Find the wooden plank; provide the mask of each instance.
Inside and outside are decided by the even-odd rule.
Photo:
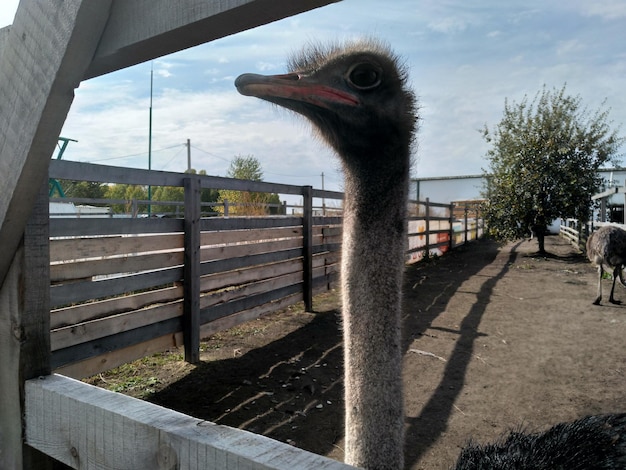
[[[130,236],[117,236],[90,238],[56,239],[50,240],[50,254],[51,262],[86,259],[119,255],[125,253],[137,253],[165,250],[174,251],[178,249],[182,250],[184,246],[184,238],[182,233]]]
[[[343,217],[335,216],[315,216],[311,219],[313,220],[313,225],[341,225],[343,222]]]
[[[143,254],[135,256],[128,254],[111,258],[83,261],[59,263],[51,265],[50,270],[50,279],[52,283],[67,281],[85,279],[94,276],[108,275],[126,273],[137,273],[184,265],[184,253],[181,251],[169,251],[169,252],[150,254]]]
[[[0,424],[0,468],[12,469],[33,468],[51,469],[51,462],[22,445],[23,380],[50,373],[49,338],[49,318],[48,275],[49,263],[47,242],[48,238],[47,223],[48,216],[47,189],[40,185],[41,190],[32,214],[26,226],[24,235],[16,253],[11,253],[13,260],[8,275],[0,286],[0,401]]]
[[[82,343],[66,348],[58,350],[52,352],[51,359],[51,367],[53,370],[68,364],[89,358],[98,356],[111,351],[142,343],[161,336],[174,334],[182,331],[180,316],[173,318],[153,323],[142,327],[127,331],[123,331],[117,334]]]
[[[199,327],[200,297],[200,219],[201,215],[200,200],[200,182],[198,178],[188,176],[184,181],[185,212],[184,259],[184,266],[183,287],[184,291],[183,302],[183,319],[182,323],[184,340],[185,360],[191,363],[199,363],[200,347]]]
[[[302,237],[298,238],[286,239],[277,241],[249,243],[217,247],[203,248],[201,251],[201,259],[203,262],[208,261],[231,258],[246,257],[258,254],[282,251],[292,248],[302,247]]]
[[[250,267],[256,265],[273,263],[302,257],[302,248],[295,248],[275,252],[263,253],[237,258],[231,258],[202,263],[200,273],[203,275]]]
[[[183,271],[182,267],[176,267],[163,270],[115,278],[96,281],[76,282],[50,286],[51,306],[54,308],[88,300],[97,299],[166,285],[172,283],[181,281],[183,276]]]
[[[0,65],[0,127],[0,183],[3,192],[0,198],[0,245],[5,253],[15,253],[38,192],[47,177],[47,169],[66,115],[73,100],[74,90],[79,84],[93,56],[109,14],[110,1],[75,1],[64,2],[20,2],[13,24],[4,42]],[[0,284],[2,283],[12,261],[12,256],[0,255]]]
[[[119,0],[114,3],[109,21],[93,60],[85,74],[85,79],[101,75],[226,36],[331,3],[329,0],[302,0],[295,2],[288,0],[240,0],[201,2],[189,0],[179,0],[173,4],[170,0]]]
[[[154,233],[159,234],[179,232],[183,233],[183,219],[135,218],[108,218],[104,219],[94,218],[52,218],[50,221],[50,237],[73,237],[119,235],[141,234]]]
[[[201,242],[202,246],[238,243],[243,242],[262,241],[267,241],[277,239],[297,238],[302,236],[302,228],[299,226],[288,227],[248,230],[238,230],[220,231],[202,232],[201,237]]]
[[[204,292],[226,288],[243,284],[248,282],[261,280],[292,273],[301,273],[302,267],[302,263],[301,259],[294,259],[265,265],[254,266],[249,268],[241,269],[213,274],[201,277],[201,291]]]
[[[249,321],[253,320],[262,316],[287,307],[302,301],[302,292],[300,291],[292,295],[284,297],[274,302],[262,305],[226,316],[217,319],[201,326],[201,337],[204,338],[219,332],[236,326]]]
[[[280,299],[294,294],[298,292],[302,289],[301,282],[258,294],[251,295],[247,297],[216,305],[201,309],[201,324],[213,321],[219,318],[241,311],[250,309],[257,306],[270,303]]]
[[[62,160],[51,160],[50,165],[50,178],[87,181],[105,183],[112,183],[159,186],[173,186],[182,187],[185,174],[172,172],[127,168]],[[301,194],[301,187],[292,185],[239,179],[204,175],[195,175],[200,178],[202,188],[223,189],[298,195]]]
[[[182,332],[174,334],[170,334],[154,338],[144,342],[106,352],[100,355],[53,369],[54,372],[74,378],[78,379],[88,377],[97,374],[129,362],[161,352],[169,349],[181,347],[183,343]]]
[[[140,309],[149,305],[164,303],[168,303],[182,298],[182,284],[178,286],[136,294],[77,305],[51,311],[50,318],[50,329],[56,329],[112,315]]]
[[[202,296],[200,300],[200,308],[206,308],[215,305],[258,294],[262,294],[269,291],[296,284],[302,281],[301,273],[297,272],[244,285],[237,288],[221,291]]]
[[[265,216],[261,217],[240,217],[218,218],[204,218],[201,222],[201,231],[254,230],[269,228],[274,228],[298,226],[302,226],[302,218],[291,216]]]
[[[344,464],[253,433],[201,420],[138,399],[101,389],[57,374],[26,382],[26,443],[75,468],[96,468],[104,470],[122,468],[148,469],[175,468],[194,470],[290,470],[297,469],[336,470],[353,468]],[[121,449],[133,449],[125,452]]]
[[[183,302],[180,300],[166,304],[110,316],[55,329],[50,332],[50,350],[54,351],[74,346],[83,343],[149,325],[183,315]]]
[[[312,197],[316,198],[335,199],[339,200],[343,200],[344,196],[342,192],[331,191],[329,190],[312,189]]]

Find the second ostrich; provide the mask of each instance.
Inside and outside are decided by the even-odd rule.
[[[404,421],[402,388],[401,307],[401,290],[406,234],[406,214],[411,148],[417,120],[414,94],[407,88],[405,71],[388,48],[373,40],[365,40],[339,47],[314,47],[294,59],[290,65],[291,73],[277,76],[242,75],[234,82],[240,93],[261,98],[302,114],[314,124],[323,139],[333,147],[341,159],[345,177],[344,220],[341,277],[343,304],[345,415],[345,459],[347,463],[369,469],[400,469],[403,465],[403,435]]]
[[[626,286],[623,276],[623,266],[626,262],[626,231],[616,226],[603,226],[589,236],[586,243],[586,250],[588,259],[598,268],[598,277],[597,296],[592,304],[600,305],[602,298],[602,279],[605,266],[612,270],[613,278],[612,286],[609,298],[609,302],[620,305],[620,301],[615,300],[614,295],[615,284],[618,277],[622,285]]]

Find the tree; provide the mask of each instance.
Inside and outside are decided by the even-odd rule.
[[[107,186],[101,183],[85,181],[78,181],[62,180],[55,182],[60,185],[60,187],[65,197],[99,199],[104,198]],[[61,195],[57,185],[54,186],[55,191]],[[50,180],[51,188],[54,183]]]
[[[246,191],[224,190],[220,190],[218,202],[223,202],[227,200],[229,204],[229,215],[263,215],[277,213],[276,208],[267,206],[281,203],[278,194]],[[251,155],[244,157],[240,155],[234,157],[230,165],[227,176],[233,178],[255,181],[263,181],[263,175],[261,164],[258,159]],[[222,213],[225,212],[223,208],[218,206],[217,210]]]
[[[184,188],[180,187],[159,186],[153,188],[152,197],[153,202],[161,201],[166,202],[184,202]],[[152,204],[152,211],[164,214],[182,216],[184,213],[184,206],[175,204]],[[219,195],[219,191],[208,188],[202,188],[200,193],[201,203],[217,202]],[[201,170],[197,173],[195,169],[189,169],[184,172],[188,174],[195,174],[206,175],[206,170]],[[202,211],[213,211],[213,208],[208,208],[204,207]]]
[[[142,186],[123,184],[114,184],[107,187],[105,198],[110,199],[125,200],[126,202],[122,204],[112,204],[111,207],[115,213],[133,213],[133,200],[147,200],[147,189]],[[139,204],[136,209],[140,213],[147,211],[147,204]]]
[[[484,170],[487,183],[484,189],[486,218],[490,233],[500,239],[515,239],[527,235],[529,229],[536,233],[540,253],[545,253],[544,240],[547,227],[554,219],[571,217],[588,221],[592,208],[591,196],[599,191],[602,181],[597,170],[607,163],[618,165],[618,149],[626,140],[618,135],[619,129],[611,129],[612,122],[608,120],[609,110],[598,109],[593,113],[583,106],[581,96],[568,96],[565,85],[560,89],[547,90],[545,86],[530,103],[526,96],[519,104],[505,100],[504,116],[492,132],[486,125],[482,132],[485,139],[491,146],[486,156],[489,162],[489,170]]]

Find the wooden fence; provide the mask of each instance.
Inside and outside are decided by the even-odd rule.
[[[142,217],[132,208],[128,217],[51,217],[49,225],[50,247],[50,334],[52,370],[74,378],[86,377],[141,357],[173,347],[184,346],[186,361],[198,362],[201,338],[300,301],[311,311],[313,294],[335,287],[338,280],[342,221],[335,208],[332,216],[322,215],[327,209],[314,210],[314,200],[342,200],[343,194],[306,187],[237,180],[199,175],[148,171],[55,160],[51,162],[50,177],[59,180],[80,180],[107,183],[175,186],[184,187],[183,218]],[[484,227],[477,208],[461,209],[464,219],[459,221],[453,215],[460,210],[456,205],[427,202],[411,201],[407,262],[415,262],[427,255],[440,255],[457,245],[480,236]],[[204,188],[267,192],[302,196],[303,204],[292,216],[223,217],[203,217],[199,191]],[[126,206],[136,209],[137,203],[127,200]]]
[[[440,256],[457,246],[479,238],[484,234],[485,224],[479,204],[465,201],[461,204],[453,202],[449,204],[431,202],[427,197],[426,201],[419,201],[413,200],[409,202],[407,262],[412,263],[431,256]]]
[[[106,217],[50,218],[50,242],[51,364],[54,371],[76,378],[87,376],[163,349],[184,345],[186,361],[198,362],[200,338],[302,300],[309,311],[314,293],[333,287],[337,279],[341,234],[341,218],[336,216],[313,216],[313,198],[340,199],[342,194],[305,187],[245,181],[207,176],[124,169],[52,160],[49,177],[61,180],[83,180],[110,183],[174,186],[185,187],[184,218],[133,217],[129,218]],[[201,217],[200,192],[201,188],[250,190],[303,196],[304,203],[299,215],[252,217]]]
[[[571,242],[576,247],[582,251],[586,251],[586,242],[589,235],[591,233],[596,229],[603,226],[610,225],[616,226],[626,230],[626,225],[609,222],[595,221],[582,224],[576,219],[567,218],[569,219],[562,219],[559,230],[559,234]]]
[[[115,393],[102,390],[69,378],[86,376],[173,346],[184,346],[187,361],[199,360],[199,338],[301,300],[310,310],[313,293],[334,287],[338,278],[342,220],[339,213],[314,208],[315,201],[341,200],[343,194],[304,187],[184,174],[138,170],[53,160],[48,171],[51,178],[74,181],[184,187],[182,218],[132,217],[96,216],[92,210],[70,217],[48,217],[50,205],[42,191],[26,230],[20,270],[12,270],[0,297],[1,308],[21,315],[23,337],[40,339],[24,343],[19,362],[30,368],[29,377],[43,376],[17,384],[8,380],[2,383],[15,396],[22,396],[25,404],[5,411],[11,432],[0,438],[1,446],[16,451],[0,457],[9,463],[18,461],[22,442],[43,452],[31,458],[49,455],[73,468],[207,468],[225,469],[350,468],[344,464],[242,431],[218,426]],[[477,212],[451,204],[411,201],[407,261],[442,252],[482,234],[483,224]],[[203,188],[267,192],[300,196],[304,202],[293,215],[256,217],[204,217],[199,195]],[[45,468],[25,461],[23,468]],[[51,369],[64,375],[48,375]],[[21,297],[11,294],[17,291],[26,293]]]

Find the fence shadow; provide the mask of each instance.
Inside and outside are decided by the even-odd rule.
[[[191,373],[151,397],[150,401],[187,414],[216,423],[244,429],[276,439],[322,455],[330,453],[343,433],[343,350],[338,309],[315,313],[309,322],[299,328],[264,346],[252,349],[244,354],[227,359],[200,363]]]
[[[343,402],[343,353],[339,310],[327,310],[318,313],[306,324],[272,342],[237,357],[201,363],[189,374],[151,397],[150,401],[199,418],[247,430],[293,444],[316,453],[342,459],[343,455],[338,442],[343,436],[344,409]],[[499,245],[492,241],[480,240],[456,249],[433,262],[414,265],[407,268],[404,290],[404,351],[408,349],[414,338],[421,336],[445,309],[448,302],[461,284],[495,259]],[[415,461],[442,432],[455,397],[437,392],[430,400],[431,405],[425,407],[421,417],[409,423],[407,461]],[[463,371],[470,356],[466,353],[475,337],[477,327],[492,289],[503,272],[495,279],[487,279],[479,296],[479,300],[462,326],[460,340],[450,362],[455,371]],[[430,427],[428,437],[418,435],[418,422],[433,419],[433,414],[442,419],[442,428]],[[444,378],[445,384],[464,380],[456,376]]]
[[[405,467],[409,468],[420,460],[421,456],[436,442],[447,429],[447,423],[453,411],[454,403],[462,391],[467,368],[473,356],[474,342],[480,337],[479,326],[487,305],[499,280],[505,275],[518,255],[517,249],[522,241],[513,246],[507,259],[498,273],[493,276],[486,277],[479,290],[475,301],[459,326],[457,339],[453,351],[447,359],[446,366],[440,382],[422,409],[419,415],[413,418],[407,418],[407,436],[405,452]],[[455,292],[466,279],[476,274],[484,267],[495,261],[498,251],[498,246],[494,241],[482,240],[467,249],[474,251],[471,262],[468,256],[459,256],[460,265],[455,265],[452,259],[446,260],[449,280],[444,289],[449,292]],[[418,335],[423,334],[446,308],[448,301],[452,296],[447,294],[441,296],[441,291],[428,292],[428,286],[425,282],[414,296],[422,297],[418,302],[412,302],[409,297],[406,309],[414,308],[415,304],[421,305],[430,298],[431,302],[427,311],[413,314],[409,311],[409,315],[405,323],[405,331],[412,332],[412,336],[406,338],[407,347]]]

